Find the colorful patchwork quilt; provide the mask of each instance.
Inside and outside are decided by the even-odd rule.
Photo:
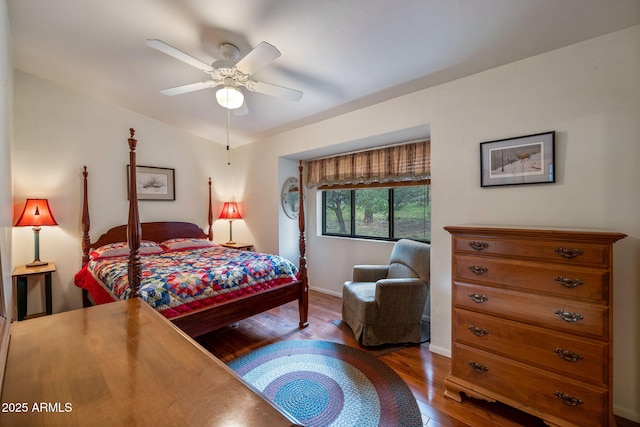
[[[164,252],[141,256],[142,279],[139,292],[142,299],[168,318],[274,287],[295,281],[298,271],[294,264],[284,258],[274,255],[230,249],[215,245],[208,247]],[[127,256],[114,256],[89,261],[75,277],[75,284],[89,291],[97,303],[102,303],[127,298],[131,291],[128,280]]]

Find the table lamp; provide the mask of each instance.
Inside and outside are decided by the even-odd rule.
[[[34,234],[34,261],[28,264],[27,267],[35,267],[49,264],[39,260],[39,233],[42,226],[58,225],[54,218],[49,206],[47,199],[27,199],[26,204],[22,213],[14,226],[32,226]]]
[[[219,219],[225,219],[229,220],[230,228],[230,238],[227,244],[231,244],[235,243],[232,237],[232,221],[235,219],[242,219],[237,206],[237,202],[225,202],[222,210],[220,214]]]

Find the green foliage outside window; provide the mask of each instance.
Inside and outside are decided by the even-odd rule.
[[[351,235],[351,190],[333,190],[323,192],[323,217],[326,219],[322,222],[326,225],[322,228],[329,234],[346,235]]]
[[[338,190],[323,190],[322,196],[323,206],[323,234],[350,237],[395,240],[403,238],[429,242],[431,217],[430,189],[428,185],[387,188],[370,188]]]

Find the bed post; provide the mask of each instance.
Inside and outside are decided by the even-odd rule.
[[[88,176],[87,167],[83,165],[83,204],[81,221],[82,229],[82,239],[81,243],[82,247],[82,266],[84,267],[89,261],[90,239],[90,219],[88,203]],[[89,297],[89,293],[86,289],[82,289],[82,297],[83,307],[90,307],[92,303]]]
[[[300,279],[302,282],[301,294],[299,298],[299,311],[300,319],[299,328],[301,329],[305,328],[309,325],[308,320],[308,282],[306,256],[305,218],[304,213],[303,180],[303,165],[301,160],[299,163],[299,214],[298,218],[299,232],[299,248],[300,256],[299,261]]]
[[[134,298],[139,296],[139,290],[141,279],[141,262],[139,252],[141,237],[141,226],[139,216],[137,194],[136,171],[136,155],[135,151],[137,143],[137,140],[133,138],[135,130],[130,127],[130,137],[128,141],[130,152],[129,187],[129,212],[127,228],[127,238],[130,251],[128,266],[128,272],[130,291],[130,298]]]
[[[208,182],[209,199],[208,212],[208,226],[209,224],[208,233],[208,239],[213,242],[213,230],[212,226],[213,222],[212,199],[212,182],[211,177],[209,177]]]
[[[90,218],[88,204],[88,176],[87,167],[83,165],[83,201],[82,216],[81,220],[82,224],[82,250],[83,254],[82,259],[82,266],[86,265],[89,260],[90,238],[89,232],[90,230]]]

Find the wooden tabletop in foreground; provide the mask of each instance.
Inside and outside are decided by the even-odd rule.
[[[145,303],[136,298],[11,324],[10,344],[0,408],[0,426],[119,426],[290,426],[296,424],[242,381],[222,362],[210,354]]]

